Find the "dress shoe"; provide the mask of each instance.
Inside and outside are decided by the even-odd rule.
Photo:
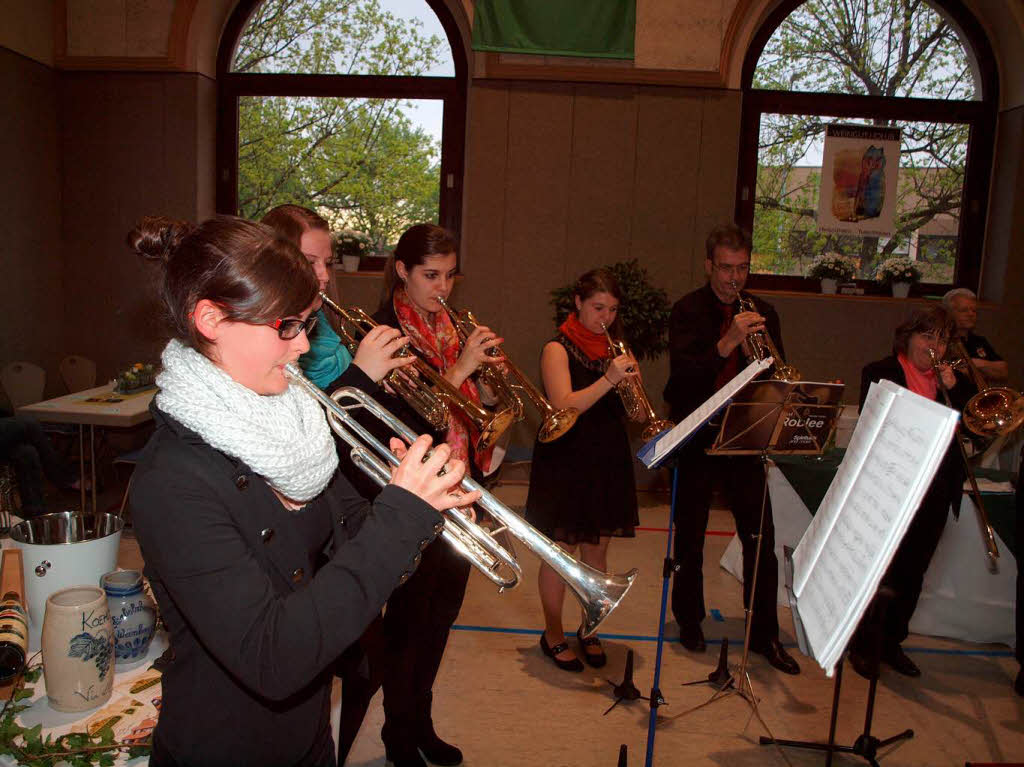
[[[921,671],[917,665],[908,657],[899,645],[894,645],[884,649],[881,656],[882,660],[900,674],[910,677],[920,677]]]
[[[788,653],[784,648],[778,639],[773,639],[765,645],[761,647],[751,647],[752,651],[764,656],[773,667],[787,674],[796,675],[800,673],[800,669],[798,663]]]
[[[583,663],[577,657],[570,660],[562,660],[555,656],[564,652],[569,649],[567,641],[560,643],[553,647],[548,646],[545,634],[543,632],[540,637],[540,645],[542,650],[554,663],[560,669],[572,672],[582,672],[584,669]]]
[[[683,647],[691,652],[702,653],[706,651],[707,647],[704,635],[699,624],[691,625],[680,624],[680,635],[679,640]]]
[[[420,755],[419,751],[414,747],[406,747],[402,748],[385,746],[386,758],[387,762],[394,767],[427,767],[427,764]]]
[[[430,764],[440,767],[455,767],[463,763],[463,755],[460,749],[453,745],[446,742],[438,736],[432,731],[418,740],[418,747],[420,752]]]
[[[593,636],[582,638],[582,625],[577,631],[577,637],[581,645],[584,659],[588,665],[595,668],[599,668],[605,666],[607,661],[607,656],[601,647],[600,638]],[[594,648],[598,648],[598,652],[592,652],[587,648]]]
[[[850,649],[847,654],[847,658],[851,667],[861,676],[869,681],[878,678],[879,674],[879,667],[877,659],[873,661],[866,655],[854,649]]]
[[[1019,672],[1016,678],[1014,685],[1014,689],[1017,695],[1024,697],[1024,667]]]

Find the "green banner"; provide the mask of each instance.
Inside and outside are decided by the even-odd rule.
[[[637,0],[478,0],[474,8],[473,48],[481,51],[625,59],[633,59]]]

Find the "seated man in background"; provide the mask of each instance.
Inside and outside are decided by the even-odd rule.
[[[22,506],[20,514],[25,519],[47,513],[44,495],[44,475],[59,488],[66,490],[75,490],[79,488],[79,482],[73,465],[58,455],[39,423],[30,417],[20,416],[0,416],[0,460],[9,461],[14,467]]]
[[[993,348],[986,338],[974,332],[977,322],[977,295],[967,288],[957,288],[947,292],[942,299],[943,304],[952,316],[955,323],[954,339],[959,341],[963,344],[976,368],[990,382],[1005,382],[1008,377],[1008,365]]]

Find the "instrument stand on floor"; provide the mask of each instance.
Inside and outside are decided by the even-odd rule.
[[[679,492],[678,451],[723,408],[728,408],[715,446],[734,454],[741,445],[736,439],[758,440],[756,449],[743,451],[749,454],[767,454],[767,447],[774,445],[792,445],[791,449],[779,449],[778,452],[820,454],[835,428],[842,385],[777,381],[749,382],[771,366],[772,359],[752,363],[673,429],[648,442],[637,455],[647,468],[672,466],[671,498],[653,683],[649,700],[650,712],[645,766],[652,766],[659,707],[666,704],[659,688],[670,580],[677,567],[673,557],[673,531]],[[750,605],[747,605],[748,625],[738,686],[726,667],[715,671],[708,680],[718,687],[711,700],[701,706],[735,693],[744,697],[762,724],[746,671],[748,655]],[[762,504],[762,527],[765,513],[765,497]],[[808,423],[813,414],[814,426]]]
[[[606,715],[622,701],[649,700],[640,693],[633,681],[634,650],[630,649],[627,653],[625,668],[622,682],[616,683],[611,680],[606,680],[613,688],[613,692],[616,697],[615,701],[602,715]]]
[[[851,746],[835,744],[835,736],[844,663],[847,650],[836,665],[834,688],[830,717],[828,741],[824,743],[805,741],[776,739],[762,736],[759,741],[761,745],[774,745],[778,747],[796,748],[827,752],[825,767],[831,767],[834,753],[847,753],[860,757],[873,767],[880,767],[877,756],[879,750],[901,740],[913,738],[914,732],[911,728],[883,740],[871,735],[878,676],[877,660],[880,654],[881,634],[877,632],[873,639],[875,646],[871,648],[871,658],[875,666],[873,677],[869,681],[869,690],[865,716],[864,730]],[[792,588],[793,574],[792,549],[785,547],[786,588],[789,596],[801,650],[806,650],[806,641]],[[879,615],[883,614],[892,593],[880,588],[869,609]]]
[[[754,571],[745,611],[745,628],[742,657],[739,666],[732,672],[728,671],[727,646],[723,646],[719,667],[706,679],[717,688],[707,701],[663,721],[672,721],[731,696],[743,699],[768,735],[768,742],[775,743],[771,730],[761,716],[748,671],[750,644],[762,549],[762,542],[768,508],[768,483],[773,454],[821,455],[834,432],[841,407],[838,403],[843,387],[839,385],[768,380],[749,383],[726,409],[718,435],[707,454],[731,456],[760,455],[764,480],[761,509],[755,545]],[[779,754],[788,765],[789,762],[780,749]]]

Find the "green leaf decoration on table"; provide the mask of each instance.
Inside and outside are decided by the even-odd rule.
[[[92,735],[82,732],[72,732],[54,738],[51,734],[43,737],[41,723],[29,728],[22,727],[16,720],[17,715],[30,707],[16,702],[33,697],[34,689],[24,685],[38,681],[43,667],[39,664],[26,670],[15,682],[12,695],[0,709],[0,755],[8,755],[14,758],[19,767],[55,767],[59,764],[66,764],[72,767],[114,767],[117,751],[126,751],[129,758],[148,756],[152,750],[150,744],[137,744],[129,746],[116,743],[112,729],[108,724]]]

